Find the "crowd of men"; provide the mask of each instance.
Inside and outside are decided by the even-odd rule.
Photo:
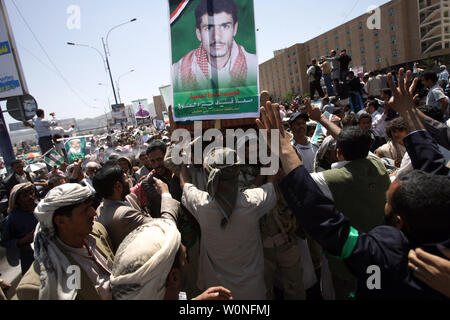
[[[335,51],[318,65],[314,60],[308,71],[311,81],[311,97],[317,91],[322,100],[319,107],[309,99],[298,99],[285,106],[262,100],[261,117],[255,122],[255,128],[269,130],[269,139],[279,139],[277,150],[270,150],[279,155],[280,169],[269,176],[260,173],[265,166],[259,162],[251,165],[249,160],[262,146],[257,134],[250,134],[238,140],[236,146],[245,148],[245,159],[239,159],[237,150],[217,146],[206,152],[202,164],[176,165],[173,159],[177,141],[169,141],[176,124],[171,120],[170,130],[157,132],[143,140],[139,127],[117,132],[102,139],[92,136],[86,158],[30,176],[20,159],[12,163],[12,173],[1,182],[0,191],[8,201],[7,216],[2,225],[1,246],[19,248],[23,276],[17,288],[9,288],[9,283],[1,282],[3,291],[16,290],[13,299],[155,299],[250,300],[281,299],[292,300],[408,298],[433,299],[450,299],[450,139],[448,103],[442,73],[403,71],[388,76],[373,71],[360,79],[348,69],[351,59],[344,50],[338,58]],[[55,146],[50,121],[44,120],[44,112],[39,111],[39,143],[43,152]],[[74,272],[79,272],[78,281],[72,282]],[[280,136],[271,135],[275,129],[280,131]],[[202,141],[203,151],[209,146]],[[326,81],[322,90],[321,79]]]

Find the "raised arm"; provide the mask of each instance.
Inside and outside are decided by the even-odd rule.
[[[327,131],[331,134],[334,139],[338,139],[337,138],[342,130],[342,129],[335,124],[331,121],[323,114],[322,113],[319,108],[311,105],[311,101],[308,97],[306,100],[305,98],[305,104],[311,120],[318,122],[327,129]]]

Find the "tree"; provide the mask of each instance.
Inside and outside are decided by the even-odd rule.
[[[294,97],[294,95],[292,91],[293,90],[289,90],[286,94],[284,98],[283,99],[282,103],[284,104],[286,103],[290,104],[292,101]]]

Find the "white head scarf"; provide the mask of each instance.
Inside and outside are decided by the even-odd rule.
[[[67,269],[71,264],[68,259],[61,251],[56,244],[56,236],[53,221],[54,212],[59,208],[76,204],[81,203],[93,195],[90,189],[77,184],[63,184],[52,189],[43,200],[40,201],[34,212],[35,215],[39,222],[36,228],[34,240],[34,256],[40,266],[40,283],[39,300],[74,300],[77,294],[77,289],[69,288],[68,284],[71,273],[67,273]]]
[[[137,228],[126,237],[120,245],[117,251],[112,272],[110,279],[111,286],[114,299],[121,300],[163,300],[166,289],[165,284],[173,264],[181,243],[181,235],[173,221],[166,219],[154,219],[153,221]]]

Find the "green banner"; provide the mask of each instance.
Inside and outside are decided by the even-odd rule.
[[[67,156],[69,163],[72,163],[78,159],[85,159],[86,145],[86,137],[75,137],[67,140],[64,145],[67,153]]]
[[[256,53],[254,7],[253,0],[169,0],[170,13],[172,60],[172,80],[174,120],[181,121],[248,118],[259,117],[258,64]]]

